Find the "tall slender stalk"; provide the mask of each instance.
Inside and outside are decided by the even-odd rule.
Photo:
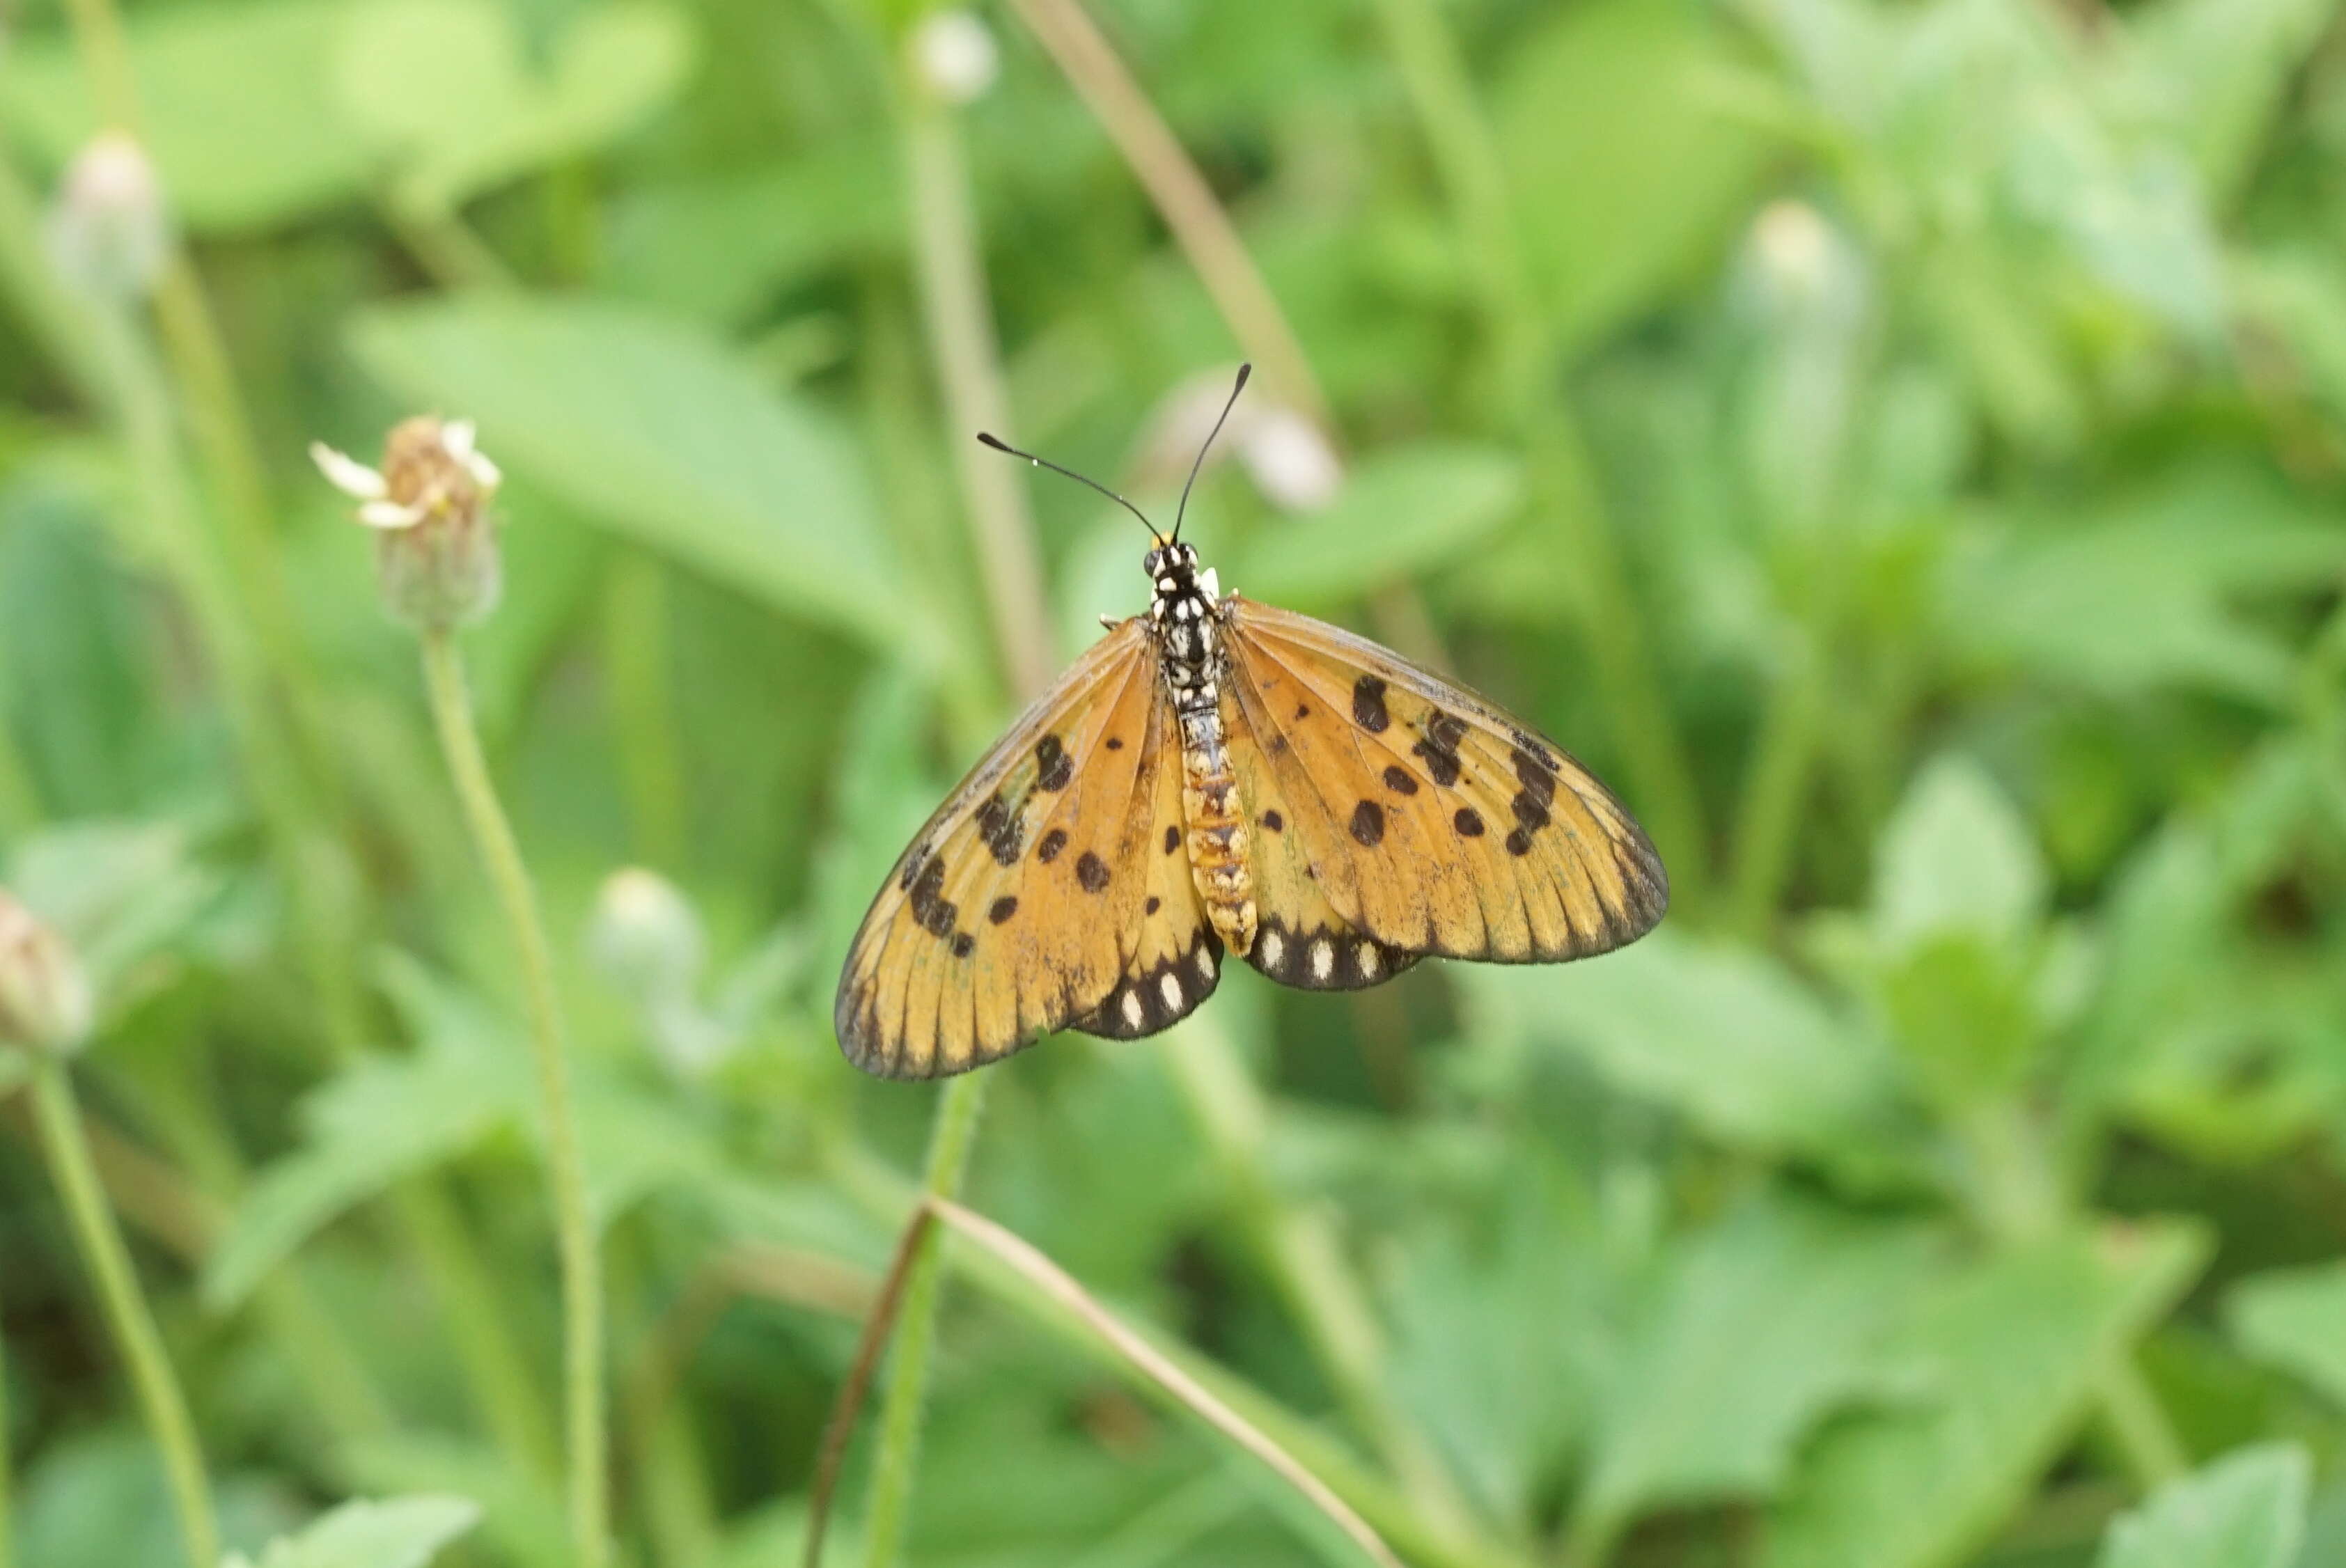
[[[133,1268],[127,1247],[99,1182],[66,1068],[59,1057],[45,1053],[36,1060],[30,1091],[49,1166],[65,1205],[76,1242],[96,1285],[109,1329],[123,1356],[163,1461],[189,1568],[214,1568],[220,1555],[216,1517],[203,1461],[188,1408]]]
[[[1077,0],[1013,0],[1014,7],[1056,62],[1139,178],[1220,313],[1277,394],[1324,424],[1328,416],[1328,401],[1291,327],[1224,209],[1169,127]]]
[[[599,1256],[572,1095],[551,952],[524,860],[489,774],[458,652],[450,632],[441,628],[419,633],[425,685],[440,743],[470,831],[517,950],[546,1134],[546,1175],[556,1223],[564,1311],[564,1376],[572,1549],[580,1568],[602,1568],[610,1555]]]
[[[932,1231],[920,1237],[909,1267],[898,1329],[892,1346],[865,1534],[865,1568],[894,1568],[900,1552],[916,1467],[929,1363],[934,1342],[942,1265],[938,1238]],[[960,1190],[979,1122],[988,1078],[981,1072],[953,1078],[941,1095],[922,1186],[923,1196],[949,1197]]]
[[[965,430],[1012,428],[957,124],[928,86],[899,75],[894,95],[910,187],[909,211],[927,337],[950,421]],[[955,443],[964,513],[980,561],[1000,658],[1008,684],[1023,697],[1043,690],[1053,673],[1045,593],[1033,523],[1011,464],[979,460],[987,455],[971,441]],[[941,1288],[938,1239],[930,1232],[916,1241],[891,1353],[865,1538],[868,1568],[893,1568],[909,1513]],[[958,1197],[979,1124],[987,1084],[984,1073],[955,1077],[941,1090],[923,1183],[923,1194],[949,1199]]]

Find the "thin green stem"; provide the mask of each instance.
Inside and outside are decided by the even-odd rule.
[[[900,90],[900,122],[910,183],[915,259],[930,343],[949,417],[957,428],[951,443],[996,640],[1011,687],[1029,697],[1046,688],[1055,672],[1040,560],[1020,468],[975,443],[976,433],[1014,429],[993,325],[960,134],[949,110],[913,83]]]
[[[132,1267],[119,1227],[104,1196],[66,1068],[56,1056],[45,1055],[36,1063],[31,1095],[48,1163],[67,1212],[76,1242],[96,1286],[111,1331],[125,1359],[163,1461],[190,1568],[214,1568],[219,1558],[219,1534],[205,1466],[183,1396]]]
[[[1733,930],[1749,942],[1765,938],[1791,866],[1810,780],[1822,740],[1830,682],[1829,659],[1817,641],[1803,634],[1795,636],[1766,704],[1739,817],[1736,836],[1736,863],[1730,910]]]
[[[1464,1533],[1466,1508],[1436,1453],[1390,1398],[1382,1378],[1386,1347],[1366,1294],[1324,1215],[1289,1205],[1270,1177],[1262,1151],[1268,1108],[1225,1033],[1212,1018],[1197,1015],[1187,1022],[1162,1054],[1222,1172],[1241,1223],[1350,1419],[1373,1446],[1428,1521],[1445,1533]]]
[[[2190,1456],[2171,1420],[2131,1353],[2123,1351],[2100,1371],[2097,1387],[2102,1416],[2137,1483],[2146,1493],[2183,1477],[2191,1468]]]
[[[423,270],[436,282],[449,290],[514,290],[519,284],[501,258],[464,220],[461,215],[438,200],[427,200],[393,190],[383,195],[378,209]]]
[[[890,1362],[866,1530],[865,1568],[894,1568],[900,1553],[916,1469],[929,1364],[934,1343],[942,1264],[937,1231],[932,1227],[921,1238],[910,1268]],[[961,1190],[980,1117],[988,1078],[980,1071],[952,1079],[942,1091],[922,1187],[923,1196],[952,1197]]]
[[[441,746],[470,831],[517,949],[546,1134],[546,1174],[556,1223],[565,1321],[564,1370],[572,1548],[579,1568],[602,1568],[609,1554],[599,1257],[570,1084],[551,953],[524,860],[488,771],[460,657],[451,633],[427,630],[419,639],[425,682]]]

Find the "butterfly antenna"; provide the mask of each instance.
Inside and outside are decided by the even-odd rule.
[[[1156,539],[1162,541],[1164,536],[1138,508],[1123,496],[1085,475],[1050,461],[1011,446],[988,433],[980,432],[975,438],[983,444],[992,449],[1053,471],[1084,484],[1114,501],[1139,519]]]
[[[1177,511],[1177,520],[1172,539],[1178,541],[1187,500],[1207,454],[1248,382],[1251,370],[1250,362],[1241,364],[1237,373],[1235,383],[1215,425],[1199,450],[1184,486]]]

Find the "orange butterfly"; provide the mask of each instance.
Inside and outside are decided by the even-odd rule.
[[[1170,537],[1158,533],[1143,564],[1155,586],[1148,613],[1119,622],[1023,715],[929,820],[894,868],[854,937],[834,1003],[837,1037],[855,1065],[885,1077],[930,1078],[986,1064],[1065,1026],[1111,1038],[1136,1038],[1169,1027],[1213,993],[1228,950],[1278,983],[1307,990],[1354,990],[1381,983],[1427,955],[1503,962],[1562,962],[1624,946],[1655,926],[1668,903],[1667,875],[1650,841],[1617,799],[1578,763],[1490,702],[1440,679],[1383,647],[1309,617],[1225,594],[1178,535],[1188,485]],[[1076,478],[1141,514],[1106,487],[983,435],[984,443]]]

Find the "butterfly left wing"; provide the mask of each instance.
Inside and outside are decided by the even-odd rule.
[[[1162,742],[1158,651],[1144,617],[1130,618],[1102,638],[1014,724],[923,827],[890,874],[852,943],[835,1001],[834,1023],[842,1050],[859,1067],[884,1077],[925,1078],[967,1070],[1012,1053],[1047,1033],[1092,1015],[1117,993],[1140,942],[1151,871],[1140,840],[1153,818],[1169,749]]]
[[[1171,709],[1161,695],[1151,709],[1148,754],[1142,765],[1143,780],[1154,780],[1146,825],[1139,845],[1143,894],[1137,936],[1116,988],[1091,1014],[1074,1020],[1069,1026],[1105,1038],[1131,1039],[1157,1033],[1186,1016],[1215,991],[1225,948],[1209,923],[1184,844],[1181,761]]]
[[[1306,874],[1298,887],[1387,952],[1512,962],[1555,962],[1602,952],[1633,941],[1658,921],[1668,898],[1664,868],[1642,830],[1606,789],[1568,756],[1490,702],[1442,680],[1374,644],[1314,619],[1231,596],[1225,616],[1232,700],[1243,730],[1232,749],[1250,752],[1291,810],[1286,830]],[[1270,901],[1280,883],[1265,881],[1262,920],[1296,918]]]

